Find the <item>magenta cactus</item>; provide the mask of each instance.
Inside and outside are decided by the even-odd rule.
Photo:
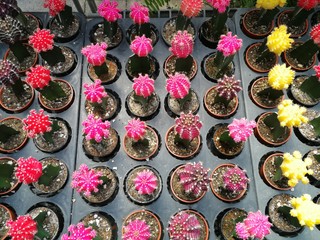
[[[118,2],[110,0],[103,0],[98,7],[97,12],[98,10],[99,15],[103,17],[106,21],[110,22],[114,22],[122,18],[122,15],[120,14],[121,10],[118,7]]]
[[[86,97],[86,101],[87,100],[93,103],[102,103],[102,99],[106,97],[107,95],[107,94],[104,88],[101,84],[101,80],[99,79],[97,79],[93,82],[95,83],[90,84],[86,83],[83,85],[85,89],[84,93]]]
[[[32,34],[34,35],[29,36],[29,44],[33,47],[36,52],[45,52],[49,50],[53,49],[54,40],[54,34],[51,34],[50,30],[44,29],[38,29]]]
[[[147,126],[145,122],[138,119],[131,119],[125,127],[126,132],[128,137],[133,139],[134,141],[138,141],[143,139],[146,132],[146,130]]]
[[[210,182],[210,178],[208,177],[208,173],[211,169],[204,168],[201,161],[197,163],[193,162],[195,163],[189,163],[185,164],[183,168],[178,172],[180,180],[180,182],[183,186],[186,193],[192,193],[197,197],[201,195],[202,193],[207,191]]]
[[[206,0],[211,6],[217,10],[218,10],[219,13],[224,13],[229,6],[230,4],[230,0]]]
[[[234,119],[232,123],[228,125],[229,134],[232,139],[237,143],[240,142],[244,142],[251,136],[253,132],[253,128],[257,127],[256,126],[256,124],[254,120],[249,121],[244,118],[240,118],[242,119]]]
[[[185,211],[182,211],[171,217],[168,228],[170,239],[177,240],[186,240],[190,239],[199,240],[200,238],[201,230],[201,226],[197,218],[194,214],[190,214]]]
[[[33,138],[37,135],[39,134],[43,134],[51,131],[51,127],[52,123],[49,119],[49,116],[44,114],[44,110],[40,109],[38,114],[36,111],[37,110],[32,109],[31,111],[30,109],[30,114],[25,118],[23,120],[24,126],[23,128],[26,132],[27,130],[28,137]]]
[[[50,75],[51,71],[48,69],[40,65],[38,65],[36,66],[31,68],[29,72],[28,70],[26,73],[26,82],[36,89],[42,89],[48,86],[51,80],[51,76]]]
[[[313,68],[316,73],[316,77],[319,78],[320,78],[320,64],[316,65],[313,67]]]
[[[166,89],[170,95],[174,98],[178,99],[182,99],[186,97],[189,93],[190,88],[191,84],[188,78],[185,74],[175,73],[175,75],[169,77],[166,82]]]
[[[240,80],[236,80],[235,76],[228,77],[227,75],[223,75],[225,76],[223,78],[218,80],[218,84],[216,85],[216,89],[218,92],[220,97],[222,97],[228,101],[232,100],[233,98],[237,97],[237,93],[242,90],[241,86],[240,85]]]
[[[124,226],[124,229],[123,240],[146,240],[150,239],[151,235],[150,229],[148,224],[143,220],[136,219],[132,221],[127,224],[129,225]]]
[[[147,169],[139,172],[138,171],[136,178],[133,180],[135,185],[135,189],[137,190],[139,194],[146,195],[146,194],[149,195],[151,194],[157,189],[158,185],[158,180],[156,176],[151,170]]]
[[[238,38],[237,35],[232,36],[232,32],[229,32],[225,35],[221,35],[217,46],[217,50],[223,53],[224,56],[227,57],[231,55],[233,55],[238,51],[239,51],[242,46],[242,39]]]
[[[249,180],[246,175],[244,170],[241,169],[237,166],[233,167],[227,169],[223,176],[223,181],[227,190],[234,192],[239,192],[246,189],[247,188],[247,184]]]
[[[17,161],[18,165],[16,169],[15,174],[19,182],[21,182],[25,184],[30,184],[34,182],[37,182],[38,180],[42,175],[42,163],[40,162],[36,159],[30,156],[31,157],[26,158],[20,157]]]
[[[192,35],[190,34],[186,31],[178,31],[174,36],[172,39],[171,44],[171,48],[168,49],[172,52],[173,56],[174,55],[178,58],[186,58],[190,55],[191,55],[193,51],[193,47],[194,43]]]
[[[150,38],[145,37],[145,35],[140,36],[136,36],[134,40],[131,43],[130,48],[134,54],[140,57],[145,57],[153,50],[152,41]]]
[[[179,118],[175,118],[175,125],[174,129],[175,131],[181,139],[191,141],[200,135],[200,130],[202,126],[202,122],[199,119],[199,115],[193,115],[192,113],[184,114],[186,113],[181,113]]]
[[[82,124],[84,128],[83,129],[83,134],[84,134],[87,141],[93,140],[99,143],[104,139],[107,139],[109,135],[109,130],[111,125],[109,121],[107,121],[103,122],[101,118],[96,118],[93,114],[89,114],[87,118]]]
[[[38,230],[37,229],[37,224],[32,218],[30,215],[25,215],[23,216],[18,216],[16,220],[15,221],[11,220],[8,220],[6,224],[9,229],[8,234],[11,238],[13,240],[33,240]]]
[[[96,236],[96,231],[91,228],[93,227],[85,227],[83,223],[81,222],[76,225],[70,225],[68,228],[68,233],[62,235],[61,240],[74,240],[78,239],[85,240],[93,240]]]
[[[242,222],[238,222],[236,225],[235,230],[238,238],[243,239],[241,240],[245,240],[249,239],[250,235],[247,230],[245,224]]]
[[[137,2],[135,2],[131,5],[130,9],[131,11],[129,15],[131,19],[132,19],[135,24],[139,24],[139,25],[150,22],[149,21],[149,11],[147,7],[145,7]]]
[[[78,171],[74,171],[72,178],[71,187],[75,189],[76,189],[77,192],[82,193],[86,196],[90,196],[93,192],[97,192],[99,191],[98,186],[102,184],[103,182],[100,178],[102,175],[102,173],[93,169],[89,169],[87,165],[83,164],[81,164]]]
[[[66,4],[66,0],[45,0],[44,3],[44,8],[49,8],[49,14],[54,17],[55,16],[65,9]]]
[[[134,80],[133,87],[134,91],[137,96],[142,96],[143,98],[147,98],[152,95],[152,94],[154,91],[154,80],[152,79],[147,75],[145,75],[139,74],[139,77],[132,79]]]
[[[108,46],[107,45],[105,42],[101,42],[103,43],[98,43],[85,46],[87,47],[82,48],[81,53],[87,58],[88,62],[94,66],[100,66],[104,64],[106,59],[107,52],[106,50]]]

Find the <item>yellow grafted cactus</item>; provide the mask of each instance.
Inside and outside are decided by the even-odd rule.
[[[286,4],[286,0],[257,0],[256,5],[257,8],[262,8],[267,10],[271,10],[278,6],[282,7]]]
[[[287,33],[287,26],[285,25],[281,25],[278,27],[274,28],[273,32],[267,37],[267,42],[266,44],[270,52],[272,52],[280,56],[282,52],[283,52],[291,48],[292,44],[294,40],[290,38],[290,33]]]
[[[287,89],[294,79],[295,73],[292,69],[291,71],[291,67],[286,67],[285,63],[281,65],[277,64],[269,71],[268,76],[268,83],[273,89],[280,90]]]
[[[293,103],[291,100],[285,99],[278,106],[278,115],[277,117],[282,127],[298,127],[303,123],[304,123],[308,122],[308,118],[302,115],[306,112],[306,108]]]
[[[291,199],[291,204],[293,208],[290,212],[290,215],[297,218],[301,226],[308,226],[312,231],[314,227],[314,226],[320,224],[320,205],[315,203],[311,200],[311,196],[308,194],[304,194],[299,198],[295,198]]]
[[[304,175],[309,174],[313,174],[313,172],[310,168],[309,170],[306,168],[312,164],[312,160],[310,158],[306,158],[303,162],[301,153],[298,151],[294,151],[292,155],[289,153],[285,153],[283,156],[283,161],[280,167],[282,172],[282,175],[288,178],[288,185],[294,188],[300,179],[304,184],[310,183],[309,182],[308,178]]]

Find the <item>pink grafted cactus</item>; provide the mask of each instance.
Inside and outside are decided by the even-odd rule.
[[[93,192],[99,192],[98,185],[102,185],[103,181],[99,179],[102,175],[102,173],[93,169],[89,169],[87,165],[83,164],[81,164],[78,171],[74,171],[72,177],[71,187],[75,189],[76,189],[77,192],[82,193],[86,196],[90,196]]]
[[[139,77],[132,79],[134,80],[133,87],[134,91],[137,96],[141,96],[145,98],[151,96],[154,91],[154,80],[150,78],[147,74],[143,76],[142,74],[139,74]]]
[[[218,85],[217,83],[216,89],[218,92],[220,97],[224,97],[227,100],[231,100],[236,97],[238,92],[242,90],[241,86],[240,85],[240,80],[236,80],[235,76],[228,77],[227,75],[223,75],[225,76],[223,78],[218,80]]]
[[[231,55],[234,55],[242,46],[242,39],[238,38],[237,35],[232,36],[232,32],[229,32],[225,35],[221,35],[217,46],[217,50],[223,53],[224,56],[227,57]]]
[[[151,235],[150,229],[148,224],[143,220],[136,219],[132,221],[126,226],[124,226],[124,229],[123,240],[146,240],[150,239]]]
[[[308,10],[312,10],[311,9],[316,7],[319,3],[319,1],[317,0],[298,0],[297,2],[297,6],[304,9],[308,11]]]
[[[45,8],[49,8],[49,14],[54,17],[55,16],[60,13],[60,12],[64,10],[66,4],[66,0],[45,0],[44,3],[43,7]]]
[[[91,140],[95,140],[98,144],[99,143],[103,140],[101,139],[107,139],[109,135],[109,130],[111,125],[109,121],[107,121],[103,122],[101,118],[94,118],[96,117],[92,114],[89,114],[87,118],[82,124],[84,128],[83,129],[83,134],[84,134],[87,141]]]
[[[98,43],[85,46],[87,47],[82,48],[81,53],[87,57],[87,61],[94,66],[100,66],[105,62],[107,53],[106,48],[107,50],[108,45],[104,42],[100,43]]]
[[[33,138],[36,136],[36,135],[45,133],[51,131],[51,127],[52,123],[49,119],[49,116],[44,114],[44,110],[40,109],[38,114],[36,111],[37,110],[32,109],[31,111],[30,109],[29,115],[25,118],[23,120],[24,125],[23,129],[26,131],[27,131],[28,137]]]
[[[36,52],[45,52],[49,50],[53,49],[54,39],[54,34],[51,34],[50,30],[44,29],[39,29],[39,28],[32,34],[34,35],[29,36],[29,44],[33,47]]]
[[[48,69],[40,65],[36,65],[38,66],[32,67],[31,66],[30,71],[27,71],[26,74],[26,82],[31,86],[36,89],[43,89],[43,88],[48,86],[51,80],[51,76],[50,75],[51,71]]]
[[[130,48],[134,54],[140,57],[145,57],[153,50],[152,41],[150,38],[145,37],[145,35],[140,36],[136,36],[134,40],[131,43]]]
[[[234,119],[232,123],[228,125],[229,134],[232,139],[236,142],[243,142],[247,140],[252,134],[253,132],[253,128],[257,127],[256,126],[256,124],[254,120],[249,121],[244,118],[240,118],[242,119]]]
[[[320,78],[320,64],[316,65],[313,67],[313,68],[316,73],[316,77]]]
[[[172,52],[173,56],[174,55],[178,58],[185,58],[192,54],[193,50],[193,46],[194,44],[192,35],[190,34],[186,31],[178,31],[174,36],[172,39],[171,44],[171,48],[168,50]]]
[[[184,211],[182,211],[171,217],[168,228],[170,239],[179,240],[186,240],[190,239],[199,240],[200,238],[201,230],[201,226],[197,218],[194,214],[190,214]]]
[[[245,240],[249,239],[250,235],[247,230],[246,225],[242,222],[238,222],[236,225],[235,230],[238,237],[239,238],[243,240]]]
[[[206,0],[213,8],[217,9],[219,13],[224,13],[229,6],[230,4],[230,0]]]
[[[166,84],[166,89],[168,92],[173,98],[180,99],[184,98],[189,92],[189,91],[191,84],[188,78],[185,74],[178,73],[174,73],[176,74],[171,76],[167,79]]]
[[[85,89],[84,93],[86,97],[86,101],[87,100],[93,103],[102,103],[102,99],[106,97],[107,95],[107,94],[104,88],[101,84],[101,80],[99,79],[97,79],[93,82],[95,83],[90,84],[86,83],[83,85]]]
[[[199,119],[199,115],[193,115],[192,113],[184,114],[186,113],[181,113],[179,118],[175,118],[175,125],[174,129],[176,133],[180,136],[181,139],[189,140],[190,141],[199,136],[200,134],[200,130],[202,126],[202,122]]]
[[[37,224],[32,218],[30,215],[25,215],[23,216],[18,216],[16,220],[15,221],[11,220],[8,220],[6,224],[9,229],[8,234],[11,238],[13,240],[33,240],[35,235],[37,232]]]
[[[146,7],[142,5],[137,2],[135,2],[131,5],[130,9],[131,11],[129,15],[131,19],[132,19],[135,24],[139,24],[139,25],[150,22],[149,21],[149,9]]]
[[[195,17],[200,14],[199,13],[201,10],[203,5],[203,1],[201,0],[182,0],[181,3],[180,10],[184,16],[188,17],[189,18]]]
[[[92,229],[92,227],[91,226],[86,228],[83,223],[82,224],[81,222],[76,225],[70,225],[68,228],[68,233],[62,235],[61,240],[79,240],[77,239],[86,240],[93,240],[96,236],[96,231]]]
[[[15,174],[19,182],[21,182],[25,184],[30,184],[34,182],[38,181],[42,174],[42,164],[36,159],[30,156],[31,157],[26,158],[20,157],[17,161],[18,165],[16,169]]]
[[[183,167],[179,172],[180,183],[183,184],[184,189],[186,193],[192,193],[197,197],[201,195],[202,193],[207,191],[210,182],[210,178],[208,177],[208,173],[211,169],[204,168],[201,161],[197,163],[193,162],[195,163],[188,163],[184,165],[184,169]]]
[[[234,167],[228,168],[228,170],[224,173],[223,177],[223,181],[225,185],[225,188],[233,192],[239,192],[247,188],[247,184],[249,180],[246,175],[244,170],[240,169],[240,168],[236,166]]]
[[[128,137],[134,139],[132,140],[137,141],[143,139],[144,136],[146,132],[146,128],[147,126],[145,122],[138,119],[131,119],[125,127],[126,132]]]
[[[98,10],[99,15],[103,17],[106,21],[110,22],[114,22],[122,18],[122,15],[120,14],[121,10],[118,8],[118,3],[115,1],[107,0],[103,0],[98,7],[97,12]]]
[[[10,86],[17,82],[20,78],[17,65],[16,65],[10,61],[6,60],[0,60],[0,82],[5,86]]]
[[[158,186],[158,180],[156,176],[151,170],[147,169],[137,173],[137,175],[134,180],[135,188],[138,192],[140,194],[146,195],[145,194],[149,195],[153,193],[157,188]]]
[[[318,25],[313,26],[311,30],[310,35],[315,44],[317,44],[319,47],[320,43],[320,24],[316,24]]]

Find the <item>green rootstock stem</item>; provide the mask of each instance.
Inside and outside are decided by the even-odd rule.
[[[4,163],[6,164],[1,164],[0,173],[0,191],[3,192],[8,191],[11,187],[11,182],[14,175],[15,164],[10,164]]]
[[[190,54],[188,57],[184,58],[178,58],[176,59],[175,70],[177,72],[185,72],[189,73],[190,72],[193,65],[193,58]]]
[[[64,28],[68,28],[72,23],[74,19],[74,15],[72,13],[72,7],[65,5],[65,9],[58,14],[57,15],[57,19],[60,24],[64,26]]]
[[[319,46],[317,44],[316,45],[312,39],[309,39],[301,45],[295,48],[290,52],[290,56],[294,58],[300,63],[303,65],[307,65],[309,62],[313,57],[319,50]]]
[[[47,86],[42,89],[37,89],[45,98],[51,101],[53,101],[57,99],[66,97],[67,96],[66,94],[58,83],[53,81],[50,81],[48,86]]]
[[[191,19],[183,15],[181,11],[179,11],[176,22],[176,31],[182,30],[180,31],[187,30],[188,27],[191,22]]]
[[[51,164],[49,164],[44,170],[43,168],[43,172],[41,176],[38,181],[39,184],[42,184],[46,186],[50,186],[55,178],[56,179],[57,175],[58,176],[61,169],[61,167],[59,166],[54,166]]]
[[[214,100],[214,104],[217,103],[221,103],[227,108],[229,104],[232,99],[228,100],[224,97],[223,96],[219,96],[219,94],[218,92]]]
[[[184,108],[183,107],[186,102],[191,100],[192,96],[192,92],[189,90],[188,94],[183,98],[179,99],[176,100],[179,102],[180,108]]]
[[[314,12],[314,9],[308,10],[306,10],[297,6],[293,12],[290,17],[291,20],[289,21],[287,25],[290,26],[295,25],[293,26],[298,26],[302,24],[307,19],[310,14]]]
[[[142,75],[147,74],[150,72],[150,62],[148,56],[144,57],[140,57],[136,55],[132,55],[134,56],[130,57],[130,65],[131,71],[133,75],[138,75],[140,72]]]
[[[23,86],[23,83],[20,78],[15,82],[15,83],[11,85],[11,87],[15,95],[18,99],[22,97],[22,96],[25,92],[25,90]]]
[[[62,52],[61,48],[56,46],[53,46],[53,48],[54,49],[43,52],[40,53],[41,57],[52,67],[56,65],[57,63],[61,62],[65,62],[65,57]]]
[[[219,140],[222,144],[230,147],[234,147],[238,145],[237,144],[230,135],[229,132],[230,131],[226,131],[222,133]]]
[[[22,63],[26,58],[31,56],[31,55],[28,51],[26,47],[22,42],[18,41],[13,44],[9,45],[9,47],[13,54],[17,59],[20,62],[18,63]]]
[[[53,138],[53,134],[60,129],[60,125],[59,127],[58,122],[57,120],[53,120],[52,123],[51,127],[51,131],[47,132],[46,131],[43,135],[43,137],[45,140],[46,141],[51,144],[54,144]]]
[[[108,70],[109,70],[107,65],[105,61],[101,66],[93,66],[95,72],[98,77],[100,77],[105,74],[108,74]]]
[[[191,141],[186,139],[182,139],[179,135],[180,134],[176,134],[174,139],[174,143],[179,146],[180,146],[186,149],[190,146]]]
[[[117,21],[111,22],[109,22],[104,19],[104,33],[110,40],[110,42],[112,38],[116,35],[118,27],[118,25]]]
[[[271,88],[273,87],[269,87],[259,92],[258,93],[259,96],[265,96],[270,99],[274,100],[279,98],[280,97],[284,95],[284,94],[282,90],[278,90]]]
[[[300,90],[304,92],[310,96],[313,100],[320,98],[320,82],[317,76],[311,76],[302,83],[300,87]]]
[[[212,31],[212,36],[214,39],[218,39],[223,32],[223,30],[225,26],[226,22],[228,18],[228,7],[225,12],[221,13],[217,12],[219,11],[215,9],[212,10],[214,11],[213,16],[210,20],[210,22],[212,26],[213,32]]]
[[[280,11],[278,8],[275,8],[271,10],[261,9],[260,14],[259,12],[260,16],[258,20],[257,23],[258,26],[263,25],[267,26],[274,18],[276,14]]]
[[[137,35],[140,36],[145,35],[145,37],[150,38],[151,38],[151,32],[150,23],[142,23],[144,24],[139,25],[141,24],[135,24],[135,28],[137,32]]]
[[[1,131],[0,138],[0,142],[2,143],[6,143],[10,138],[11,137],[20,133],[21,132],[17,131],[14,129],[5,125],[6,124],[1,124],[0,127],[0,133]]]
[[[267,127],[268,126],[270,128],[272,135],[273,139],[276,141],[279,137],[284,135],[285,133],[285,128],[281,126],[276,113],[273,113],[269,115],[263,120]]]
[[[138,147],[140,146],[147,147],[149,146],[149,142],[148,139],[144,138],[142,139],[141,139],[137,141],[133,141],[132,144],[133,147]]]
[[[317,137],[320,137],[320,117],[316,118],[315,118],[308,123],[311,124],[313,127]]]
[[[133,96],[135,102],[137,102],[141,104],[143,106],[145,106],[149,101],[151,96],[145,98],[142,96],[135,95],[137,94],[135,92]]]

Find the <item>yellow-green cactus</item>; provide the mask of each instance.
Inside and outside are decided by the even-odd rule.
[[[308,122],[308,118],[303,115],[306,112],[306,108],[293,103],[291,100],[285,99],[278,106],[278,117],[277,117],[282,127],[298,127],[303,123],[304,123]]]
[[[269,71],[268,76],[268,83],[273,89],[280,90],[287,89],[292,82],[295,76],[295,72],[289,67],[285,67],[287,66],[284,64],[281,65],[277,64]]]
[[[257,8],[262,8],[267,10],[271,10],[278,6],[282,7],[286,4],[286,0],[257,0],[256,5]]]
[[[283,52],[291,48],[292,44],[294,41],[294,40],[290,38],[290,33],[287,33],[287,26],[285,25],[281,25],[278,27],[274,28],[273,32],[267,37],[267,42],[266,44],[270,52],[272,52],[280,56],[282,52]]]

